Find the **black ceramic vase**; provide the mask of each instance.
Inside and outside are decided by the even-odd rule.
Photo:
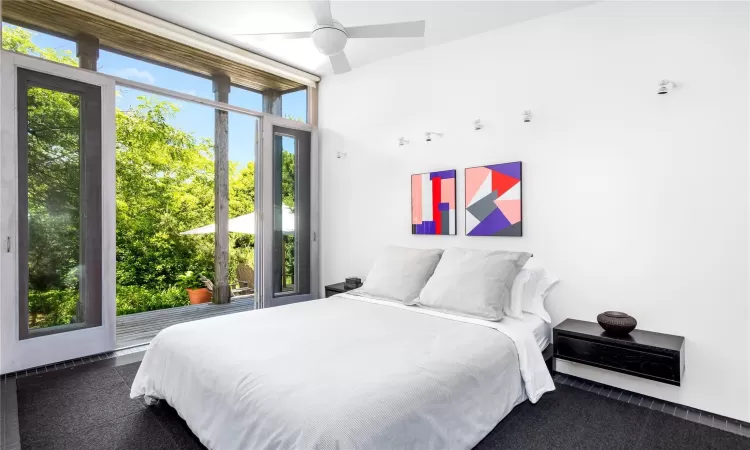
[[[345,289],[355,289],[362,286],[362,283],[360,278],[356,277],[349,277],[345,279]]]
[[[597,321],[604,330],[613,335],[626,335],[636,328],[637,324],[636,319],[623,312],[611,311],[607,311],[597,315]]]

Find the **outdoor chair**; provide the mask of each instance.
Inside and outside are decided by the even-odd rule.
[[[239,263],[237,269],[237,276],[239,288],[235,290],[239,292],[235,295],[248,295],[254,293],[254,269],[250,265],[243,263]]]
[[[238,266],[238,279],[240,284],[240,288],[235,288],[231,289],[231,293],[232,297],[242,295],[248,295],[254,292],[253,288],[254,284],[254,273],[253,269],[247,266],[250,272],[249,284],[242,278],[240,274],[240,269]],[[213,282],[206,277],[201,275],[200,278],[201,281],[208,290],[213,293],[214,287]]]

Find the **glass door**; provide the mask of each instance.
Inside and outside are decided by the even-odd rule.
[[[263,288],[262,307],[275,306],[318,298],[317,265],[318,246],[317,225],[317,148],[314,144],[317,133],[307,124],[297,124],[291,120],[263,117],[263,163],[264,168],[261,195],[262,225],[263,233],[261,246],[264,255],[262,277]]]
[[[4,373],[114,350],[114,83],[103,77],[84,70],[3,52],[2,123],[2,220],[0,224],[4,247],[1,260],[0,299],[2,303],[2,355],[0,371]]]

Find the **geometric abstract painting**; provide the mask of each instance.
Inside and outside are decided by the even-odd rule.
[[[411,222],[412,234],[425,235],[456,235],[456,170],[448,170],[435,172],[411,175]]]
[[[522,186],[521,182],[522,162],[515,162],[470,168],[465,169],[466,235],[473,236],[522,236]]]

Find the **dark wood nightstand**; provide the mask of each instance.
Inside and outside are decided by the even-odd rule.
[[[325,286],[325,297],[327,298],[337,294],[343,293],[348,291],[352,289],[344,288],[345,282]]]
[[[612,336],[603,330],[598,323],[567,319],[554,328],[553,333],[554,357],[560,359],[597,367],[669,384],[680,386],[685,364],[684,337],[646,331],[636,329],[626,336]]]
[[[542,355],[544,360],[550,374],[554,375],[555,371],[554,370],[554,355],[553,346],[554,345],[550,344],[543,350]]]

